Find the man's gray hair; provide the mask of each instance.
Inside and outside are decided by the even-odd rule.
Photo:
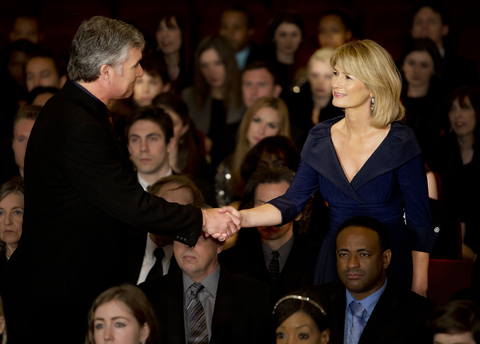
[[[70,53],[70,58],[67,69],[70,80],[78,82],[91,82],[96,80],[100,74],[100,67],[103,65],[108,65],[114,68],[117,74],[121,75],[123,65],[128,58],[128,54],[131,48],[143,49],[145,44],[143,34],[137,29],[131,25],[121,21],[100,16],[95,16],[81,24],[72,42]]]

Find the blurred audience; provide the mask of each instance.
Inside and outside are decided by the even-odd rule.
[[[15,162],[19,169],[19,173],[21,177],[24,177],[24,163],[26,150],[28,142],[34,123],[40,112],[42,106],[34,105],[29,105],[20,109],[14,118],[13,129],[13,134],[12,147],[14,154]]]
[[[458,55],[453,44],[449,44],[447,37],[450,31],[450,19],[447,11],[438,1],[426,1],[415,8],[411,24],[411,35],[413,39],[424,38],[429,38],[435,43],[442,58],[442,69],[443,71],[441,80],[445,88],[446,94],[461,86],[478,86],[479,79],[478,68],[477,64]],[[469,72],[459,73],[458,70],[459,66]]]
[[[480,310],[479,306],[470,301],[464,300],[456,300],[434,310],[430,316],[428,323],[428,327],[430,331],[434,344],[453,344],[457,343],[466,344],[475,344],[480,343]]]
[[[305,37],[305,28],[303,19],[299,14],[288,12],[279,12],[271,20],[267,29],[265,40],[265,45],[267,58],[274,67],[277,74],[277,79],[282,88],[281,98],[285,98],[290,92],[295,80],[295,73],[297,69],[297,57],[300,46]]]
[[[262,140],[267,137],[279,135],[290,136],[290,125],[287,107],[283,101],[278,98],[263,97],[258,99],[252,104],[243,118],[239,128],[237,142],[234,153],[223,161],[219,166],[215,178],[215,192],[218,206],[223,206],[231,204],[232,202],[241,198],[246,180],[242,179],[241,169],[248,151]]]
[[[157,49],[158,57],[159,61],[165,65],[168,73],[168,79],[171,84],[171,89],[178,94],[189,84],[187,71],[186,70],[187,63],[186,48],[186,29],[184,19],[184,15],[181,15],[174,12],[168,12],[161,16],[159,22],[156,33]]]
[[[239,73],[233,50],[225,38],[218,36],[210,36],[203,39],[197,48],[195,55],[195,67],[194,86],[182,91],[182,96],[188,106],[190,116],[198,129],[206,136],[205,143],[206,150],[210,157],[212,165],[215,169],[223,159],[234,151],[235,143],[235,134],[243,115],[240,91]]]
[[[35,88],[40,86],[62,88],[67,79],[66,70],[61,71],[59,64],[53,54],[54,53],[44,50],[32,54],[25,66],[26,87],[28,92],[30,92]]]
[[[205,181],[213,184],[214,173],[205,159],[204,138],[200,132],[196,130],[195,126],[189,116],[188,107],[181,97],[172,93],[167,93],[159,95],[153,99],[153,105],[161,108],[171,117],[173,124],[173,137],[175,140],[174,145],[169,155],[169,159],[170,165],[175,173],[182,173]]]
[[[255,61],[264,59],[263,53],[262,49],[255,44],[252,40],[254,32],[252,13],[244,6],[239,4],[235,4],[224,11],[221,16],[219,34],[227,39],[235,53],[235,56],[239,70],[244,70],[246,65]]]
[[[260,97],[269,97],[278,98],[283,88],[278,84],[275,73],[271,66],[266,61],[257,61],[247,65],[242,74],[242,96],[245,107],[248,108]]]
[[[17,16],[13,22],[11,30],[9,36],[9,41],[14,42],[20,40],[27,40],[35,44],[40,44],[43,40],[44,36],[41,28],[39,19],[35,15],[25,13],[21,15]]]
[[[169,77],[166,68],[152,55],[147,53],[143,55],[141,63],[143,71],[143,75],[136,78],[133,94],[134,105],[139,107],[151,105],[154,98],[158,95],[169,91],[170,89]]]
[[[335,49],[348,42],[353,38],[352,25],[350,18],[343,12],[338,10],[329,10],[322,13],[318,23],[318,43],[321,48],[328,48]]]
[[[478,125],[480,117],[480,89],[466,87],[457,89],[449,97],[448,119],[450,124],[450,129],[440,140],[436,146],[429,163],[432,170],[438,173],[442,181],[443,199],[448,208],[461,223],[462,240],[463,246],[462,252],[464,259],[473,259],[475,254],[480,248],[480,238],[479,223],[477,215],[480,204],[477,196],[480,191],[479,175],[480,171],[479,156],[475,153],[478,145],[479,129]]]
[[[405,123],[413,129],[421,147],[425,158],[430,154],[438,139],[442,130],[446,126],[442,123],[441,112],[444,97],[440,83],[442,72],[442,66],[441,59],[436,46],[432,40],[427,38],[412,40],[403,48],[401,69],[403,82],[401,99],[406,111],[405,114]]]
[[[24,184],[22,178],[16,177],[5,183],[0,188],[0,284],[3,284],[3,276],[7,267],[8,262],[16,250],[22,234],[22,228],[24,209]]]
[[[287,99],[292,127],[298,129],[292,132],[292,137],[299,148],[301,150],[311,128],[318,123],[344,114],[341,109],[332,105],[332,85],[333,69],[330,63],[330,59],[333,53],[333,49],[329,48],[320,48],[310,58],[306,68],[307,82],[303,84],[298,93],[291,93]]]

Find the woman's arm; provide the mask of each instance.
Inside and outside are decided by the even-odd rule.
[[[422,296],[427,297],[428,283],[428,275],[429,257],[429,253],[417,251],[412,251],[413,272],[412,285],[412,291],[413,291]]]
[[[275,226],[281,224],[282,220],[281,212],[274,206],[270,204],[266,203],[258,207],[242,210],[240,212],[241,227],[248,227],[271,226]]]

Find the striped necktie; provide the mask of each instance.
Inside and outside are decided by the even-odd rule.
[[[190,288],[189,301],[187,307],[187,344],[200,343],[207,343],[209,342],[205,316],[204,310],[202,305],[199,299],[199,292],[205,287],[199,283],[193,283]]]

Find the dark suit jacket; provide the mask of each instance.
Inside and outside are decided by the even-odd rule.
[[[237,245],[223,252],[218,256],[221,263],[226,269],[232,273],[245,275],[263,282],[271,287],[276,300],[286,293],[307,286],[313,285],[313,274],[315,265],[318,255],[319,247],[310,242],[306,236],[300,235],[296,235],[291,251],[280,274],[277,285],[273,288],[266,266],[261,243],[260,235],[256,229],[247,229],[252,231],[249,235],[248,240],[244,240]]]
[[[5,305],[9,318],[9,339],[13,344],[17,335],[34,335],[43,331],[52,319],[58,319],[60,329],[65,325],[60,322],[68,320],[64,335],[68,334],[71,343],[82,343],[84,338],[86,313],[97,295],[109,287],[127,281],[127,230],[130,226],[166,236],[193,246],[201,233],[202,219],[200,208],[168,203],[164,200],[144,192],[138,182],[128,157],[118,140],[109,121],[106,106],[67,80],[64,88],[46,103],[35,124],[29,140],[25,162],[25,213],[23,225],[23,234],[18,247],[8,266]],[[33,342],[35,339],[25,338],[21,342]],[[63,334],[55,337],[61,342]],[[40,309],[43,316],[37,316]]]
[[[268,287],[264,284],[244,276],[230,274],[222,268],[220,276],[212,322],[212,337],[209,342],[210,344],[223,343],[235,344],[254,343],[273,343],[275,339],[271,313],[273,308]],[[160,328],[162,344],[167,343],[176,344],[185,343],[183,293],[183,282],[182,271],[174,273],[141,284],[140,287],[146,294],[153,306]]]
[[[148,233],[142,233],[131,237],[131,243],[129,248],[128,275],[128,282],[136,286],[141,270],[145,253],[147,237]],[[172,273],[177,271],[180,269],[173,254],[169,266],[167,273]]]
[[[409,290],[400,288],[388,283],[384,292],[381,296],[365,327],[358,344],[364,344],[425,343],[432,342],[426,331],[426,322],[431,311],[435,305],[430,300],[420,296]],[[312,289],[320,292],[331,299],[333,303],[334,309],[330,341],[331,344],[342,344],[344,340],[344,331],[346,300],[345,287],[338,281],[312,287]]]

